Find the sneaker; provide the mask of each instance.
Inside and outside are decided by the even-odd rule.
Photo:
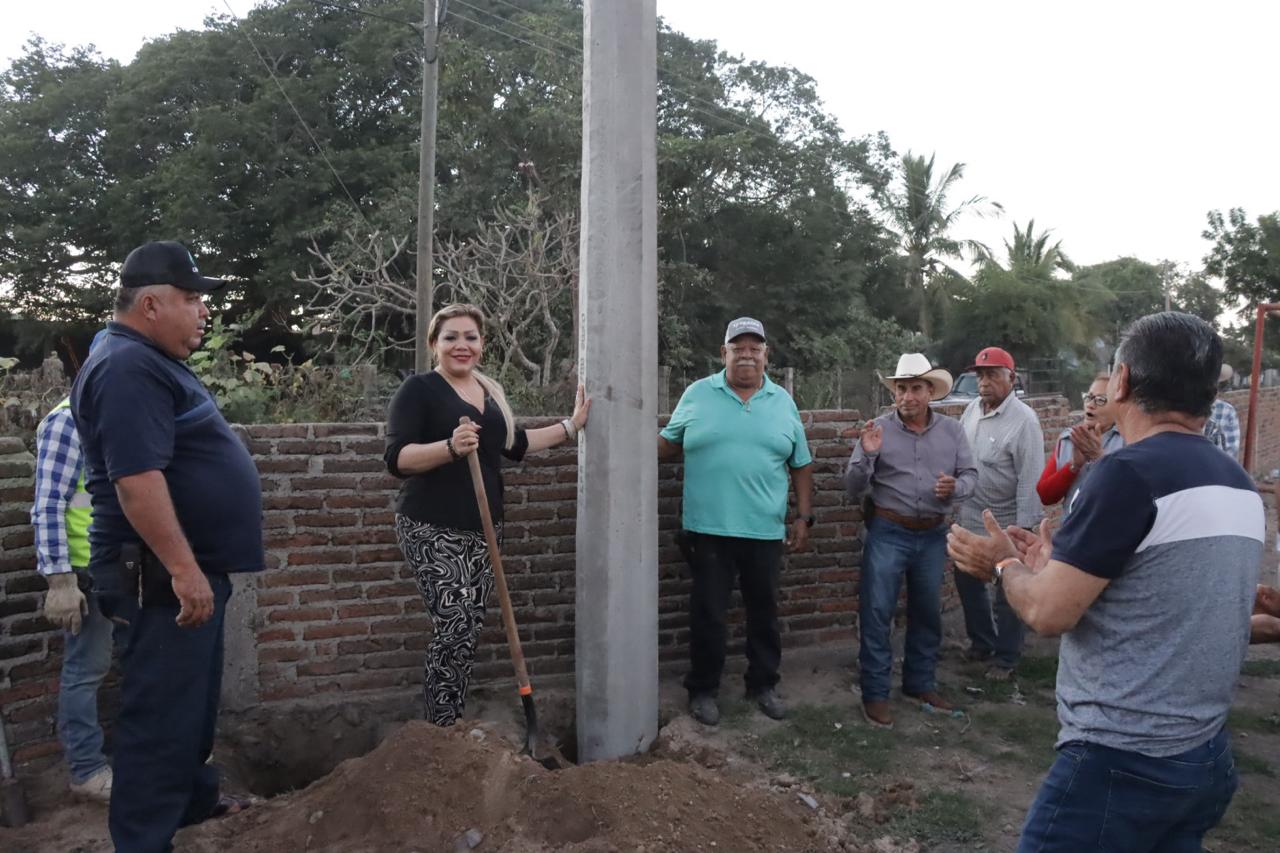
[[[80,783],[72,783],[69,787],[72,793],[87,799],[102,803],[109,803],[111,795],[113,780],[113,772],[110,766],[105,766]]]
[[[691,716],[697,721],[708,726],[717,726],[720,720],[720,710],[714,695],[707,693],[690,696],[689,709]]]
[[[786,718],[787,710],[773,689],[769,687],[748,698],[754,698],[762,713],[774,720],[781,720]]]
[[[874,727],[885,729],[893,729],[893,722],[889,703],[886,699],[867,702],[862,703],[862,712],[864,719]]]
[[[998,665],[992,665],[985,670],[984,675],[985,680],[993,682],[1008,682],[1014,679],[1015,669]]]
[[[956,706],[951,703],[940,695],[937,691],[926,691],[918,693],[909,693],[904,690],[904,696],[924,704],[928,705],[939,711],[949,712],[955,710]]]

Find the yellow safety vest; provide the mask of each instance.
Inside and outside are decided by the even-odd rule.
[[[74,569],[88,567],[90,554],[88,534],[92,516],[91,498],[86,488],[85,469],[82,458],[81,472],[72,498],[67,507],[64,516],[70,562]],[[55,406],[52,411],[70,408],[69,396]]]

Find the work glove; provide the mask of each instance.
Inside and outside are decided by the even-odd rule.
[[[85,596],[79,588],[76,573],[72,571],[46,576],[49,588],[45,600],[43,614],[48,621],[74,634],[78,634],[81,628],[82,618],[88,611],[88,604]]]

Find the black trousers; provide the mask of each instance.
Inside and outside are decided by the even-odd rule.
[[[683,683],[691,694],[717,693],[724,666],[727,638],[726,616],[735,578],[739,583],[746,612],[746,654],[748,666],[745,676],[746,692],[751,695],[772,687],[778,683],[781,654],[781,641],[777,616],[777,594],[784,544],[782,540],[761,540],[690,533],[693,583],[690,605],[690,670]]]

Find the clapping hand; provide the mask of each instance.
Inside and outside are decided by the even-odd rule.
[[[1102,446],[1101,439],[1095,426],[1087,423],[1080,423],[1072,427],[1070,433],[1073,449],[1073,464],[1078,468],[1084,464],[1098,459],[1102,454]]]
[[[959,569],[984,582],[992,580],[995,564],[1004,558],[1019,557],[1019,552],[1009,534],[999,526],[990,510],[983,510],[983,521],[988,535],[984,536],[971,532],[956,524],[952,525],[947,537],[948,545],[947,552]]]

